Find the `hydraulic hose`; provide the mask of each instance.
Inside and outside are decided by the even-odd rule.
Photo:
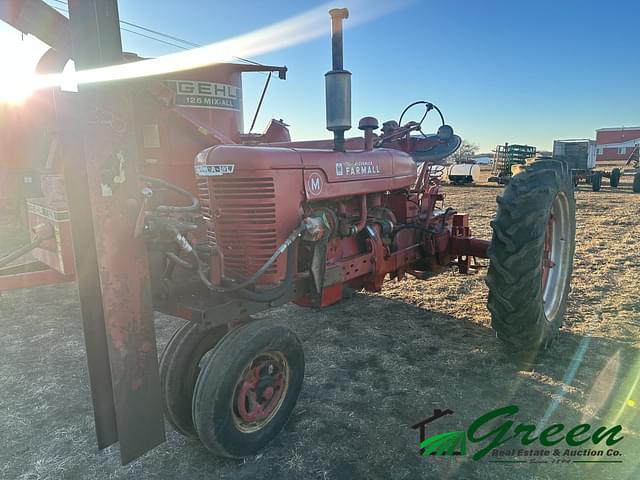
[[[291,247],[307,227],[302,222],[276,250],[272,255],[252,276],[238,284],[227,287],[219,287],[212,284],[207,277],[203,263],[199,258],[194,249],[189,252],[198,261],[198,274],[201,280],[209,290],[220,293],[226,293],[237,292],[244,297],[251,300],[260,301],[271,301],[281,296],[290,288],[293,278],[294,258],[293,260],[294,251]],[[253,284],[266,272],[285,251],[288,251],[287,258],[287,269],[285,279],[281,285],[270,290],[262,292],[256,292],[246,289]]]
[[[223,292],[230,292],[242,289],[254,284],[260,276],[262,276],[266,271],[279,257],[283,253],[297,240],[300,235],[306,228],[305,224],[300,224],[275,251],[272,255],[252,276],[238,284],[228,288],[224,288]]]
[[[278,299],[288,292],[293,283],[295,261],[294,260],[295,249],[291,245],[288,249],[287,254],[287,263],[285,279],[283,281],[279,286],[269,290],[258,292],[252,291],[245,288],[242,289],[238,292],[242,297],[252,301],[263,302],[270,302]]]
[[[177,255],[176,254],[171,252],[164,253],[171,261],[180,266],[188,270],[194,270],[197,268],[197,264],[192,264],[181,258]]]
[[[198,198],[188,191],[182,188],[158,178],[147,176],[139,176],[142,180],[165,188],[179,194],[180,195],[187,198],[191,201],[191,205],[185,206],[179,206],[161,205],[156,208],[157,211],[166,213],[169,212],[174,213],[195,212],[199,210],[200,204]]]
[[[224,293],[232,291],[237,291],[239,295],[251,301],[264,302],[268,302],[276,300],[286,293],[290,288],[293,282],[294,256],[295,251],[290,245],[287,252],[287,266],[285,278],[281,285],[272,289],[260,292],[251,291],[246,288],[227,288],[217,287],[212,284],[206,276],[205,270],[202,268],[202,262],[199,263],[198,274],[202,282],[212,291]]]

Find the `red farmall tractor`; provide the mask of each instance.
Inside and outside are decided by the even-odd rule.
[[[294,145],[262,146],[221,145],[202,150],[195,159],[199,198],[191,197],[192,213],[173,215],[167,207],[147,213],[147,234],[152,242],[162,239],[165,273],[175,266],[201,280],[202,291],[189,290],[183,298],[167,292],[168,310],[193,320],[177,332],[162,355],[160,366],[166,415],[172,425],[185,435],[198,436],[211,451],[224,456],[239,457],[255,454],[285,425],[303,383],[304,361],[302,345],[290,329],[264,321],[251,321],[250,314],[291,301],[309,307],[325,307],[341,300],[348,289],[380,290],[386,278],[400,280],[407,274],[425,280],[454,264],[462,274],[471,272],[475,258],[490,258],[487,280],[490,290],[488,304],[497,336],[516,349],[534,350],[546,346],[557,334],[566,306],[574,252],[574,199],[570,173],[562,162],[541,159],[520,169],[499,199],[491,243],[472,237],[467,216],[444,206],[444,195],[437,179],[432,177],[431,161],[455,152],[461,141],[443,121],[436,135],[422,135],[421,122],[386,122],[381,137],[373,134],[378,125],[373,117],[362,118],[358,127],[365,131],[361,150],[345,150],[344,132],[350,128],[350,73],[342,69],[342,23],[346,10],[333,10],[333,69],[326,74],[327,128],[334,133],[333,150],[300,148]],[[206,243],[196,244],[187,237],[201,217],[207,225]],[[158,283],[175,281],[170,275],[158,279]],[[426,113],[437,108],[426,102]]]
[[[474,272],[477,258],[490,258],[487,277],[492,325],[500,339],[517,352],[543,349],[556,337],[567,304],[575,241],[575,208],[571,175],[564,163],[544,158],[520,168],[499,198],[491,242],[473,237],[467,215],[447,205],[434,164],[459,148],[460,141],[435,105],[418,101],[425,109],[420,121],[386,121],[377,136],[378,120],[368,116],[358,122],[364,138],[345,139],[345,132],[351,128],[350,73],[342,67],[342,21],[349,15],[345,8],[330,11],[332,19],[333,69],[326,74],[326,121],[334,141],[291,142],[284,123],[275,121],[263,136],[239,135],[240,66],[220,65],[155,80],[144,87],[146,93],[136,95],[136,112],[145,209],[137,233],[146,239],[155,309],[189,320],[170,340],[159,360],[165,417],[178,432],[201,440],[215,454],[238,458],[255,454],[277,435],[289,418],[302,387],[305,367],[303,349],[293,330],[266,320],[253,320],[251,315],[290,302],[318,309],[338,302],[352,290],[380,291],[385,280],[402,280],[407,274],[425,281],[453,265],[463,274]],[[442,124],[435,134],[422,133],[422,123],[430,112],[437,112]],[[32,217],[44,211],[30,208]]]

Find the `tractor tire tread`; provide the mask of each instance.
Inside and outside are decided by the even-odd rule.
[[[541,160],[525,166],[514,176],[498,201],[498,211],[491,225],[493,236],[488,252],[490,263],[486,278],[489,291],[487,306],[492,316],[492,327],[500,339],[511,349],[532,351],[547,347],[556,337],[567,305],[564,297],[560,312],[552,322],[546,318],[542,298],[542,256],[546,223],[556,193],[562,191],[570,201],[572,232],[575,228],[575,201],[573,197],[573,179],[565,163],[553,160]],[[573,238],[571,245],[575,249]],[[567,284],[565,296],[569,289]]]

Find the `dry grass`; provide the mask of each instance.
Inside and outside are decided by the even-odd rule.
[[[307,364],[306,377],[300,400],[287,427],[262,455],[239,462],[217,459],[198,444],[169,431],[167,443],[126,467],[120,467],[116,447],[97,452],[79,312],[74,284],[52,286],[0,294],[0,478],[81,478],[85,479],[110,478],[280,478],[304,479],[381,478],[522,479],[589,478],[640,478],[637,472],[638,431],[637,407],[624,407],[628,395],[640,406],[640,394],[632,388],[640,367],[640,301],[638,287],[640,275],[640,196],[621,192],[578,192],[578,239],[572,297],[560,340],[537,365],[521,366],[510,360],[490,329],[483,274],[465,277],[449,271],[426,282],[389,283],[381,294],[357,294],[350,300],[318,312],[288,305],[265,315],[293,327],[304,342]],[[558,405],[550,422],[611,424],[620,410],[626,438],[620,446],[625,463],[605,466],[499,465],[462,458],[421,458],[418,454],[418,436],[409,426],[432,413],[433,408],[451,408],[456,414],[439,421],[438,429],[460,428],[488,410],[513,403],[521,407],[520,421],[535,423],[555,400]],[[487,236],[499,187],[447,187],[447,203],[471,214],[476,235]],[[160,349],[180,321],[159,315],[157,326]],[[581,345],[587,349],[570,382],[569,367]],[[1,235],[2,251],[17,236]]]

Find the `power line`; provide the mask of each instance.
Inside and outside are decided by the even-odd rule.
[[[119,28],[123,31],[130,33],[162,43],[168,45],[184,50],[189,50],[186,47],[160,39],[132,30],[123,27]]]
[[[122,27],[120,29],[127,32],[146,38],[159,42],[184,50],[188,50],[186,47],[173,43],[154,37]],[[62,13],[68,14],[68,12],[61,8],[54,6],[51,7]],[[65,2],[60,1],[61,4]],[[125,23],[124,21],[120,23]],[[55,0],[53,1],[59,1]]]
[[[129,22],[120,19],[120,23],[126,25],[133,27],[167,38],[171,40],[177,41],[195,48],[202,47],[202,45],[182,39],[178,37],[173,36],[145,27]]]
[[[123,20],[119,20],[121,24],[136,28],[176,42],[179,42],[190,47],[199,48],[203,46],[203,45],[171,35],[131,22]],[[155,37],[138,32],[127,28],[121,27],[121,30],[133,34],[171,46],[184,50],[190,50],[187,47]],[[59,7],[51,6],[55,9],[63,13],[68,15],[67,2],[63,0],[51,0],[57,3],[65,6],[65,10]],[[250,64],[257,65],[261,65],[260,63],[243,57],[233,56],[234,59]],[[268,75],[264,72],[256,72],[261,74]]]
[[[119,20],[121,24],[136,28],[172,40],[188,45],[192,47],[201,47],[202,45],[177,37],[155,30],[130,22],[123,20]],[[67,2],[60,0],[51,0],[57,3],[65,6],[64,11],[56,7],[52,7],[64,12],[65,13],[68,14]],[[157,40],[159,39],[148,36],[146,38]],[[122,29],[131,33],[137,33],[130,30]],[[174,43],[170,45],[176,46]]]

